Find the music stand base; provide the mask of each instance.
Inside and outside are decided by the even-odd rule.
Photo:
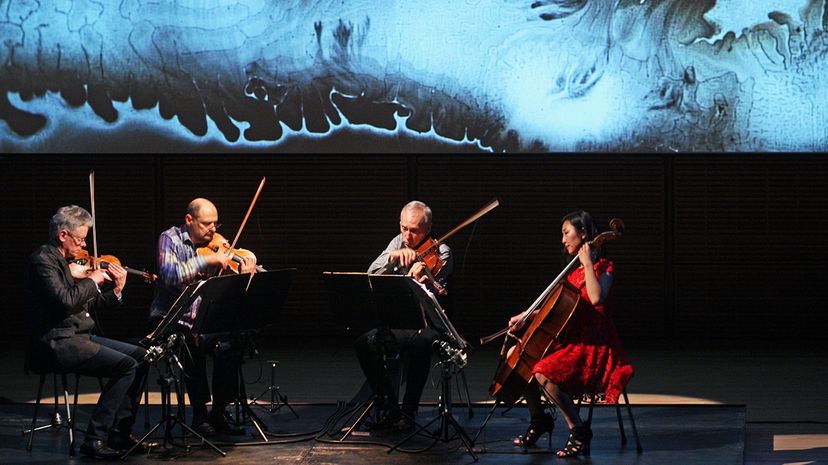
[[[296,418],[300,418],[298,414],[289,403],[286,395],[282,394],[275,382],[275,369],[279,362],[274,360],[268,361],[271,365],[271,384],[262,393],[255,397],[251,398],[249,405],[256,405],[272,414],[278,411],[283,407],[287,407],[293,414]],[[267,404],[261,404],[257,401],[269,393],[270,397],[270,402]]]
[[[430,421],[411,433],[387,451],[388,454],[398,449],[405,443],[415,436],[423,432],[430,426],[439,420],[440,424],[439,430],[433,436],[444,442],[448,442],[450,439],[448,433],[448,427],[451,426],[467,451],[476,463],[479,459],[474,450],[473,441],[454,417],[452,413],[451,390],[451,369],[444,361],[441,380],[441,392],[440,401],[438,406],[439,414]]]
[[[169,360],[166,361],[168,369],[167,374],[159,377],[158,381],[161,388],[162,414],[161,419],[128,450],[121,457],[122,460],[127,457],[160,427],[164,425],[164,439],[161,447],[165,447],[172,445],[172,428],[177,425],[190,434],[201,441],[201,444],[207,445],[224,458],[227,454],[180,419],[178,414],[173,414],[171,405],[171,387],[173,383],[178,387],[179,381],[175,378],[171,368],[173,362]],[[168,356],[173,356],[168,349]],[[179,399],[179,409],[181,406],[181,399]]]

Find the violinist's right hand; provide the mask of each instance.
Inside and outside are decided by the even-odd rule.
[[[523,314],[521,313],[510,318],[508,325],[510,331],[515,331],[519,330],[523,327],[525,323],[522,319]]]
[[[204,255],[205,260],[208,266],[219,266],[222,268],[226,268],[230,260],[229,256],[223,253],[213,253]]]
[[[403,248],[398,250],[394,251],[389,254],[388,261],[390,263],[398,262],[402,267],[406,268],[410,266],[417,261],[417,253],[413,249],[407,248]]]

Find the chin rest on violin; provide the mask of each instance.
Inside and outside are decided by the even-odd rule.
[[[91,256],[88,251],[81,249],[74,258],[68,259],[70,271],[72,276],[75,280],[80,280],[88,278],[90,273],[94,270],[94,263],[97,262],[100,269],[106,269],[111,262],[119,266],[123,266],[127,273],[139,276],[148,283],[153,283],[157,278],[157,276],[144,271],[133,269],[122,265],[120,261],[117,257],[110,255],[103,255],[99,257]],[[108,276],[106,280],[111,280]]]
[[[230,259],[228,263],[228,267],[237,274],[241,272],[240,267],[244,258],[251,259],[256,263],[256,256],[252,251],[240,248],[230,248],[231,244],[226,238],[215,231],[211,240],[207,245],[197,248],[197,254],[201,256],[205,256],[217,253],[228,255]],[[257,271],[264,271],[263,268],[257,265],[256,268]]]

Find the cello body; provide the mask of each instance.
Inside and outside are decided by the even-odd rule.
[[[540,306],[538,312],[521,337],[516,338],[516,344],[510,348],[497,370],[489,390],[491,396],[502,403],[510,405],[518,401],[532,378],[534,365],[544,357],[551,344],[557,340],[572,316],[581,297],[580,291],[564,279],[550,291]]]

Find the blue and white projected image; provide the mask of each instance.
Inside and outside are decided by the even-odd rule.
[[[826,0],[535,0],[111,0],[0,0],[0,147],[3,151],[104,150],[147,150],[216,148],[223,151],[309,148],[333,137],[404,138],[449,148],[500,151],[644,151],[648,152],[821,151],[828,149],[828,45]]]

